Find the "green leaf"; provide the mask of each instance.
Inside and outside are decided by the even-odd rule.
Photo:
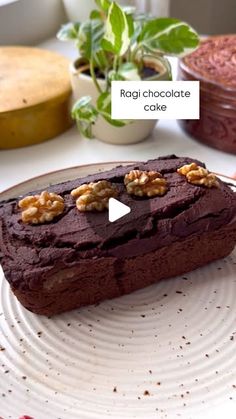
[[[137,65],[131,62],[126,62],[119,67],[118,71],[112,70],[108,73],[108,79],[110,83],[113,81],[131,81],[129,80],[137,81],[141,80],[139,73],[139,69],[138,69]]]
[[[176,19],[170,18],[159,18],[150,21],[146,23],[143,27],[138,39],[141,44],[146,48],[144,49],[154,52],[161,52],[165,54],[170,55],[182,56],[194,50],[198,46],[199,40],[198,34],[194,30],[192,27],[187,24]]]
[[[110,70],[112,71],[109,71],[108,76],[107,75],[109,83],[111,83],[113,81],[123,81],[124,79],[122,75],[118,72],[114,70]]]
[[[137,81],[141,80],[139,73],[139,69],[138,69],[137,65],[131,62],[126,62],[120,66],[118,70],[119,74],[123,77],[124,80],[133,81]]]
[[[91,20],[98,19],[102,19],[102,13],[100,11],[96,10],[92,10],[89,17]]]
[[[72,118],[76,120],[77,125],[79,129],[84,136],[88,138],[92,138],[92,125],[96,122],[98,114],[97,110],[96,109],[91,103],[91,97],[89,96],[85,96],[81,98],[73,105],[72,112],[71,111]]]
[[[96,19],[97,20],[88,20],[81,24],[78,37],[78,41],[77,45],[80,52],[80,55],[88,60],[93,60],[95,64],[100,65],[105,59],[105,54],[103,50],[102,52],[101,42],[104,32],[104,25],[100,20]]]
[[[99,8],[106,12],[107,12],[111,4],[112,3],[108,0],[95,0],[96,3]]]
[[[118,6],[114,1],[110,7],[108,13],[105,30],[105,34],[102,41],[102,45],[104,49],[117,55],[121,56],[125,54],[130,45],[131,40],[130,34],[132,30],[130,18],[129,22],[126,15],[122,8]]]
[[[110,92],[105,92],[101,93],[97,100],[97,108],[100,114],[106,118],[110,118],[111,116],[111,97]]]
[[[105,69],[108,65],[108,60],[105,52],[101,49],[100,50],[94,51],[93,55],[93,59],[94,65],[100,68],[101,69]]]
[[[132,15],[133,25],[133,29],[131,39],[131,45],[137,44],[137,41],[145,23],[150,20],[151,20],[151,15],[146,13],[134,13],[136,14]]]
[[[131,39],[134,33],[134,23],[133,18],[131,14],[126,14],[126,17],[128,25],[128,31],[130,40],[131,42]]]
[[[117,127],[121,127],[126,125],[127,124],[123,121],[111,119],[111,96],[110,92],[104,92],[98,97],[97,102],[97,108],[98,112],[102,115],[104,119],[112,125]]]
[[[74,40],[77,39],[80,26],[80,23],[78,22],[76,23],[68,23],[62,26],[60,30],[59,30],[57,34],[57,38],[62,41]]]

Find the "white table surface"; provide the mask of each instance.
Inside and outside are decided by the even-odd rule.
[[[95,139],[89,140],[81,137],[75,127],[56,138],[48,141],[41,144],[14,150],[0,150],[0,192],[18,183],[44,173],[64,168],[91,163],[110,161],[135,160],[145,160],[163,155],[174,154],[181,156],[188,156],[196,158],[205,162],[210,170],[231,176],[236,172],[236,156],[221,152],[210,148],[201,144],[187,136],[180,128],[175,120],[163,120],[158,122],[157,126],[150,138],[141,143],[127,146],[111,145],[101,142]],[[72,59],[76,57],[76,51],[73,44],[60,42],[52,38],[40,45],[40,47],[59,52]],[[176,74],[176,61],[172,60],[174,74]]]

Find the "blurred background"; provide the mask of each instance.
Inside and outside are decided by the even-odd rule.
[[[94,4],[94,0],[0,0],[0,45],[15,44],[35,44],[55,35],[61,23],[71,20],[84,20],[88,15]],[[140,11],[146,11],[159,16],[170,16],[182,19],[188,22],[201,34],[211,34],[234,33],[236,30],[236,0],[128,0],[120,0],[120,4],[128,4],[137,6]]]

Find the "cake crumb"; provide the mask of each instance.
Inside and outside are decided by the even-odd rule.
[[[116,385],[113,389],[113,393],[114,391],[116,394],[117,390],[117,388]]]
[[[145,395],[143,396],[150,396],[150,394],[148,390],[145,390],[143,394]]]

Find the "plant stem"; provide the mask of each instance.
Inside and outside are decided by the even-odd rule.
[[[130,46],[127,52],[127,60],[129,63],[132,59],[131,48]]]
[[[116,55],[114,58],[113,65],[113,69],[116,73],[118,65],[118,61],[119,57]]]
[[[90,63],[90,74],[95,85],[99,93],[102,93],[102,90],[97,80],[96,75],[94,70],[93,61],[91,58]]]
[[[105,92],[106,90],[106,93],[109,89],[109,85],[108,74],[109,73],[108,68],[107,68],[104,74],[105,74],[106,86]]]

